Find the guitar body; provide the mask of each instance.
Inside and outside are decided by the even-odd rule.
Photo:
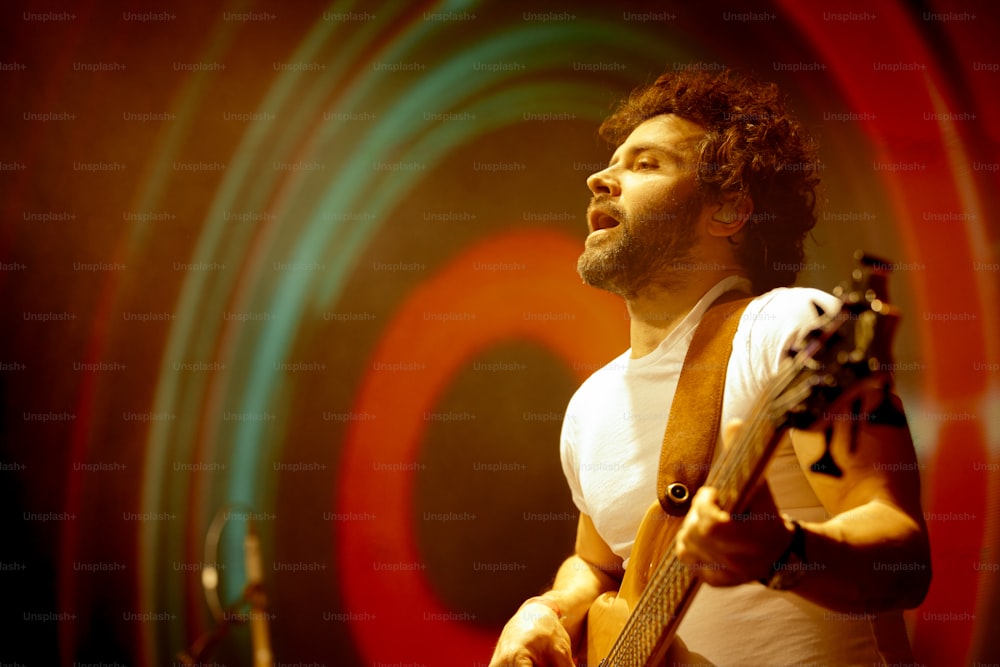
[[[627,569],[618,592],[607,592],[597,598],[588,611],[585,640],[586,650],[586,662],[581,662],[581,667],[597,667],[608,654],[625,627],[643,592],[647,588],[654,569],[673,548],[673,539],[680,527],[683,519],[668,516],[657,502],[653,502],[647,511],[640,526]],[[652,665],[662,665],[670,647],[672,635],[663,637],[657,650],[647,664]]]

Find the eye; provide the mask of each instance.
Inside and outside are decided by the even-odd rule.
[[[657,163],[653,160],[649,158],[641,158],[635,162],[635,169],[640,170],[654,169],[657,167]]]

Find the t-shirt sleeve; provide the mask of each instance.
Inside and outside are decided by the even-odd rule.
[[[818,325],[821,319],[817,306],[827,313],[839,312],[841,301],[831,294],[812,288],[779,288],[764,295],[750,304],[743,315],[744,323],[749,326],[748,335],[744,338],[747,358],[756,360],[753,365],[753,376],[756,391],[761,392],[778,372],[782,360],[794,346],[808,331]]]
[[[574,408],[579,401],[576,394],[570,401],[563,420],[560,438],[560,456],[563,472],[570,490],[573,502],[582,513],[589,514],[584,498],[579,477],[579,467],[577,461],[577,425],[574,416]]]

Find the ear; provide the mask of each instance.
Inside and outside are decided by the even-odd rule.
[[[708,225],[709,234],[718,237],[731,237],[742,229],[750,219],[754,209],[752,198],[744,193],[738,192],[728,192],[721,194],[717,207],[712,213]]]

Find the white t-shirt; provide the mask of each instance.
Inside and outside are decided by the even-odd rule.
[[[634,360],[628,350],[589,377],[571,398],[562,424],[561,451],[563,468],[577,508],[591,517],[600,536],[626,564],[643,514],[656,499],[656,481],[664,431],[683,361],[698,321],[715,298],[732,289],[750,290],[746,280],[733,276],[714,286],[653,352]],[[790,592],[772,591],[757,583],[731,587],[702,586],[677,632],[697,660],[717,665],[869,665],[912,660],[901,613],[847,614],[832,612]],[[827,311],[837,311],[840,301],[828,293],[806,288],[779,288],[753,299],[744,311],[736,332],[726,375],[721,424],[743,417],[777,371],[783,354],[818,320],[814,302]],[[828,517],[802,471],[787,438],[770,463],[767,477],[779,510],[803,521],[822,521]]]

